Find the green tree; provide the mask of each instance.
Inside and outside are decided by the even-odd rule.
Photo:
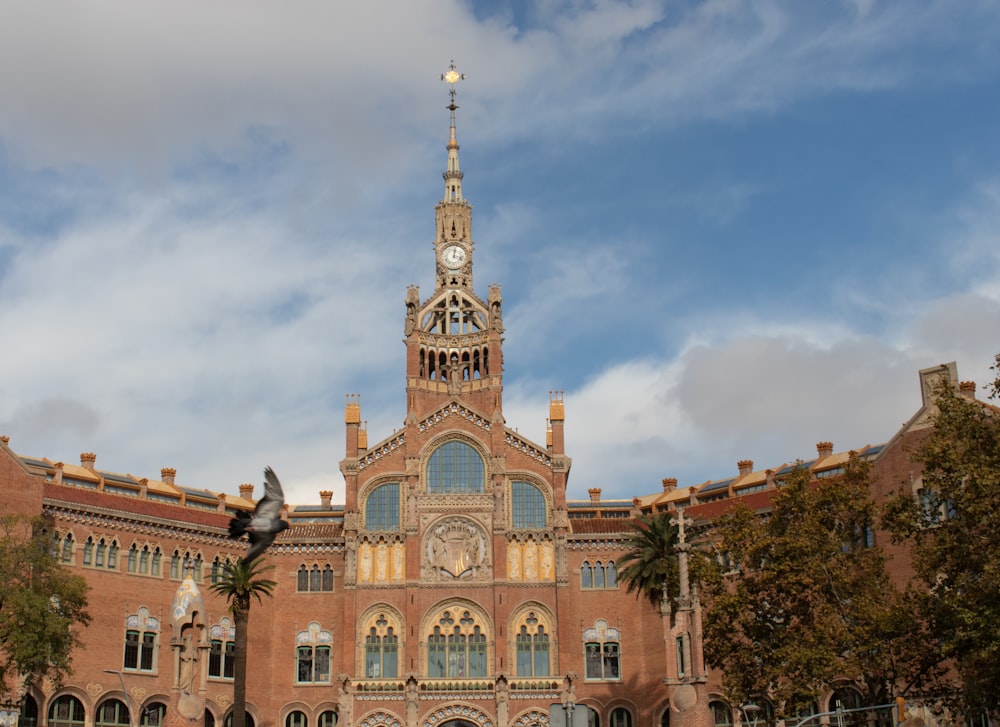
[[[677,563],[675,550],[678,540],[678,527],[671,523],[671,514],[665,512],[657,514],[642,514],[637,521],[629,524],[633,530],[626,544],[627,550],[618,563],[619,579],[627,584],[627,592],[647,597],[654,607],[659,607],[677,593]]]
[[[906,484],[885,506],[884,521],[896,540],[911,545],[915,570],[921,582],[925,610],[931,620],[934,637],[927,645],[943,663],[954,664],[957,681],[952,684],[957,705],[969,713],[1000,710],[1000,509],[1000,409],[986,403],[965,398],[949,387],[936,392],[934,426],[915,453],[915,460],[924,466],[919,482]]]
[[[53,553],[50,535],[41,519],[30,520],[21,516],[5,515],[0,521],[0,620],[0,697],[8,695],[18,677],[31,681],[48,677],[58,684],[64,676],[71,673],[72,651],[80,642],[79,627],[89,624],[90,618],[86,610],[88,587],[85,580],[64,568]]]
[[[233,615],[236,630],[234,646],[234,695],[232,727],[246,727],[246,693],[248,624],[251,605],[253,599],[263,604],[262,596],[272,597],[276,582],[264,577],[265,572],[273,569],[273,566],[264,567],[259,559],[248,562],[243,559],[226,564],[219,579],[211,587],[211,591],[226,597]]]
[[[724,684],[734,702],[742,702],[764,694],[774,699],[779,716],[794,717],[797,710],[816,700],[825,687],[846,682],[860,691],[867,705],[883,704],[905,689],[929,667],[913,639],[924,630],[907,595],[894,589],[888,577],[882,552],[871,544],[875,507],[870,498],[870,465],[853,457],[839,476],[814,480],[806,467],[796,468],[784,477],[773,498],[770,513],[765,519],[741,505],[717,521],[710,536],[718,557],[703,556],[697,565],[704,603],[705,660],[724,671]]]

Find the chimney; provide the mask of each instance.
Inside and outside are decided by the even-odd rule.
[[[831,456],[833,452],[833,446],[832,442],[827,441],[817,442],[816,446],[819,459]]]
[[[358,450],[368,450],[367,421],[365,420],[362,425],[359,429],[358,434]]]
[[[89,471],[93,472],[95,471],[96,453],[85,452],[80,455],[81,466]]]
[[[602,492],[601,488],[589,488],[588,491],[590,498],[590,503],[596,504],[600,502],[601,491]]]
[[[223,493],[217,493],[217,512],[222,513],[226,513],[226,495]]]
[[[57,462],[53,464],[54,471],[54,475],[53,482],[58,485],[62,483],[64,467],[65,466],[63,462]]]
[[[771,489],[775,487],[774,472],[773,468],[765,470],[767,488]]]
[[[975,399],[976,385],[974,381],[963,381],[965,382],[960,382],[959,387],[960,394],[964,397],[970,399]]]
[[[244,483],[239,485],[240,497],[247,500],[252,501],[253,499],[254,484]]]
[[[331,510],[331,503],[333,492],[329,490],[324,490],[319,493],[321,501],[321,505],[323,509],[327,510]]]
[[[667,494],[674,491],[676,489],[678,482],[677,478],[672,477],[662,478],[663,493]]]
[[[0,435],[0,442],[2,442],[5,446],[9,445],[10,437],[7,435]]]
[[[139,491],[139,498],[146,498],[148,494],[148,482],[149,482],[147,478],[141,478],[139,481],[140,490]]]
[[[748,459],[744,459],[737,462],[739,476],[744,476],[750,474],[753,470],[753,460]]]
[[[565,414],[564,391],[550,391],[549,423],[547,429],[546,437],[548,446],[548,428],[551,428],[551,446],[550,451],[554,454],[561,455],[565,454],[564,431]]]
[[[173,468],[166,467],[161,469],[161,481],[168,485],[174,485],[176,470],[177,469]]]

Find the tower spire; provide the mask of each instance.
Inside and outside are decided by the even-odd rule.
[[[441,79],[450,85],[449,92],[450,102],[447,107],[450,111],[450,120],[447,167],[443,175],[445,182],[445,194],[443,198],[445,202],[460,202],[462,198],[461,182],[463,175],[460,170],[458,154],[459,146],[457,142],[456,125],[456,111],[458,107],[455,101],[456,95],[455,83],[466,78],[464,74],[458,72],[452,59],[448,70],[441,75]]]

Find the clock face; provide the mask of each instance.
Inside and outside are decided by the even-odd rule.
[[[453,244],[446,247],[442,250],[440,258],[443,264],[452,269],[456,269],[462,266],[465,262],[467,258],[467,252],[462,246]]]

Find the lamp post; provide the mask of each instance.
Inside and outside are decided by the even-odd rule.
[[[746,723],[750,727],[757,727],[758,721],[762,708],[751,700],[740,707],[741,710]]]
[[[128,710],[129,720],[130,727],[136,723],[136,719],[139,715],[134,715],[135,710],[133,709],[132,700],[126,688],[124,677],[121,671],[115,670],[105,669],[104,672],[110,674],[116,674],[118,677]]]

